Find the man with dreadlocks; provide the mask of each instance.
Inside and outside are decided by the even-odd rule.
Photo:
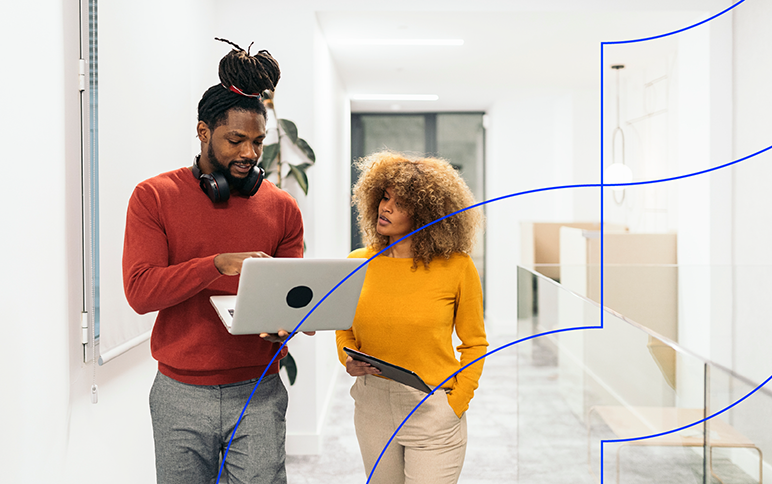
[[[279,66],[266,50],[252,54],[225,40],[235,48],[219,62],[220,83],[208,89],[199,102],[197,132],[202,151],[195,158],[193,166],[164,173],[138,184],[128,206],[123,257],[124,290],[129,304],[140,314],[158,310],[150,345],[159,370],[149,396],[155,446],[158,484],[208,484],[216,482],[222,459],[241,412],[258,380],[287,334],[230,336],[208,301],[213,294],[236,294],[242,262],[249,257],[303,257],[303,226],[297,202],[270,182],[262,180],[262,170],[256,166],[266,132],[266,111],[259,94],[275,88],[280,76]],[[223,465],[223,483],[285,483],[285,420],[287,393],[278,376],[278,357],[268,368],[240,422]]]

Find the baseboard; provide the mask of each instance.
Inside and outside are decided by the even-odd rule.
[[[337,379],[343,371],[341,366],[338,372],[337,370],[330,380],[323,403],[323,407],[320,413],[319,422],[315,433],[298,433],[288,432],[286,436],[286,442],[285,446],[287,455],[318,455],[322,453],[322,433],[324,428],[324,424],[329,415]]]

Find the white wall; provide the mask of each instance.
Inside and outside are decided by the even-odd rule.
[[[1,291],[6,331],[0,363],[8,390],[0,405],[1,426],[9,436],[0,457],[8,482],[80,482],[85,479],[116,483],[153,482],[155,476],[152,437],[147,397],[157,368],[147,342],[101,367],[82,363],[79,327],[82,295],[81,266],[80,122],[78,87],[78,9],[72,2],[43,1],[30,4],[19,2],[4,7],[0,19],[7,60],[19,75],[3,77],[1,93],[4,113],[14,113],[2,118],[8,160],[34,174],[29,180],[12,184],[2,191],[6,208],[2,215],[5,236],[0,244],[7,257],[5,265],[7,277]],[[216,63],[228,48],[210,39],[236,33],[218,27],[216,12],[223,10],[213,1],[100,4],[100,94],[101,164],[121,171],[104,170],[100,188],[105,212],[119,215],[106,219],[102,237],[103,258],[119,262],[125,206],[132,187],[142,179],[187,164],[198,149],[194,136],[195,106],[205,88],[217,82]],[[310,11],[306,18],[304,54],[289,55],[276,45],[295,46],[283,37],[291,21],[277,25],[267,48],[284,62],[282,87],[291,101],[276,97],[282,115],[297,122],[303,136],[316,148],[320,165],[334,172],[341,158],[348,159],[347,124],[349,115],[343,88],[322,48],[314,55],[316,20]],[[321,188],[314,196],[343,212],[339,219],[348,220],[348,206],[335,191],[348,182],[329,177],[330,193]],[[326,254],[344,255],[348,236],[336,229],[331,240],[310,234]],[[326,92],[331,93],[317,104],[336,120],[315,117],[315,98]],[[251,20],[244,35],[233,35],[232,41],[248,44],[254,31]],[[325,123],[325,142],[315,143],[314,127]],[[90,404],[90,388],[94,380],[99,386],[99,404]],[[35,18],[36,33],[31,39],[22,19]],[[314,76],[321,76],[325,89],[314,91]],[[305,369],[316,366],[315,358],[330,359],[318,351]],[[101,317],[113,319],[116,315],[106,308]],[[103,269],[119,276],[120,266]],[[325,401],[329,392],[323,392],[318,400]],[[313,431],[320,427],[315,417]],[[116,278],[105,285],[120,283]]]
[[[634,180],[649,180],[691,173],[731,161],[732,157],[732,13],[661,42],[665,44],[607,46],[606,64],[621,63],[626,65],[620,76],[620,123],[625,131],[626,163],[633,168]],[[622,206],[613,202],[610,189],[605,196],[605,221],[627,225],[634,232],[677,232],[679,237],[679,263],[683,265],[680,282],[681,309],[679,341],[692,350],[728,365],[732,353],[725,342],[731,341],[732,275],[732,183],[730,170],[662,184],[628,189]],[[497,101],[489,111],[487,155],[487,198],[491,198],[518,191],[560,184],[599,183],[600,90],[586,89],[568,92],[522,92]],[[487,286],[488,316],[505,319],[509,311],[508,298],[514,284],[513,269],[519,258],[519,220],[599,220],[600,213],[598,189],[577,189],[524,196],[488,205],[487,243],[489,267]],[[604,121],[606,165],[611,163],[611,136],[616,123],[616,74],[608,68],[605,80]],[[705,13],[695,13],[695,22],[709,16]],[[663,110],[667,112],[643,119],[646,114]],[[647,83],[663,77],[667,79],[645,88]]]
[[[101,3],[99,11],[99,97],[100,187],[101,313],[103,338],[109,338],[111,329],[139,318],[128,306],[123,296],[120,264],[126,208],[131,191],[138,182],[161,172],[187,165],[197,151],[195,136],[195,106],[202,91],[217,80],[215,76],[205,79],[197,77],[201,63],[217,61],[213,49],[208,55],[198,36],[210,15],[210,7],[207,1],[157,3],[145,0],[134,4]],[[67,461],[65,474],[67,482],[81,479],[87,467],[99,478],[117,482],[153,482],[155,474],[151,423],[147,400],[157,366],[150,355],[149,342],[145,343],[103,366],[83,365],[70,342],[71,360],[70,403],[68,420],[69,440],[63,451]],[[99,385],[99,404],[91,404],[89,396],[92,379]],[[79,274],[71,272],[72,284],[80,284]],[[180,11],[185,11],[186,21],[180,22]],[[139,31],[153,34],[135,35]],[[142,318],[152,321],[153,315]]]
[[[764,322],[767,308],[761,302],[770,289],[766,269],[770,263],[769,244],[772,234],[762,215],[770,201],[767,187],[769,154],[764,154],[732,168],[662,185],[668,189],[658,194],[642,194],[643,188],[628,189],[624,208],[615,207],[608,194],[606,198],[606,220],[625,223],[634,231],[677,231],[679,238],[680,292],[679,342],[695,352],[760,381],[772,374],[772,358],[763,343],[772,335]],[[628,65],[622,72],[622,124],[627,130],[628,156],[638,180],[681,175],[714,167],[740,158],[770,145],[769,128],[765,115],[772,103],[766,81],[772,71],[772,64],[761,49],[771,41],[767,26],[772,14],[767,2],[747,2],[733,11],[698,28],[676,35],[676,55],[644,65]],[[631,136],[624,121],[639,116],[635,103],[652,102],[638,85],[660,76],[660,72],[669,76],[666,103],[665,126],[638,124]],[[615,90],[613,74],[607,77],[605,123],[608,139],[615,123]],[[591,202],[575,200],[575,213],[589,213]],[[583,175],[591,166],[589,162],[581,169],[575,168],[575,182],[584,182]],[[664,211],[667,220],[652,218],[648,208]],[[650,156],[659,153],[667,163]],[[609,138],[605,157],[610,158]],[[694,20],[705,18],[708,14],[699,14]],[[613,59],[624,60],[624,52]]]
[[[350,203],[351,119],[350,102],[317,21],[314,23],[314,134],[313,144],[317,157],[317,161],[311,173],[313,183],[309,189],[309,198],[314,207],[314,232],[310,235],[307,257],[322,258],[341,258],[347,255],[350,243],[350,226],[349,219]],[[316,424],[311,440],[320,443],[317,452],[321,452],[321,436],[326,415],[333,395],[335,378],[342,373],[343,368],[338,361],[334,333],[330,332],[317,333],[315,361],[308,360],[315,370],[319,389],[316,393]]]
[[[678,261],[681,266],[679,273],[679,342],[705,357],[709,357],[710,337],[709,325],[710,309],[708,298],[710,283],[710,273],[706,265],[710,263],[710,184],[709,176],[698,176],[677,181],[678,245]],[[710,131],[711,110],[710,97],[710,62],[709,37],[711,25],[693,29],[679,36],[678,90],[677,113],[678,111],[676,173],[680,175],[706,169],[711,166]]]
[[[572,184],[574,167],[571,155],[574,149],[573,142],[576,138],[573,122],[573,100],[570,92],[550,90],[531,90],[516,93],[511,98],[498,100],[488,112],[486,140],[486,196],[488,200],[518,192],[551,186]],[[517,312],[512,298],[516,291],[516,266],[520,260],[520,235],[519,222],[524,221],[553,221],[570,220],[573,216],[571,202],[574,195],[569,189],[525,195],[487,204],[486,241],[486,317],[493,321],[514,321]]]
[[[638,43],[604,46],[604,144],[603,151],[605,167],[622,162],[631,169],[635,181],[652,180],[675,175],[678,157],[671,148],[678,140],[678,76],[679,60],[678,42],[679,36]],[[674,184],[654,184],[627,188],[615,194],[608,188],[605,194],[605,220],[628,227],[633,232],[663,233],[670,229],[670,220],[676,216],[678,205],[673,192]],[[624,68],[615,71],[611,66],[622,64]],[[618,123],[623,133],[615,132]]]
[[[598,184],[600,179],[600,146],[599,142],[600,132],[600,93],[599,89],[578,89],[573,92],[573,116],[572,120],[573,138],[573,184]],[[572,204],[573,210],[572,219],[576,221],[600,221],[600,191],[595,188],[571,189],[573,197]]]
[[[6,152],[9,159],[30,160],[45,183],[45,190],[31,189],[27,182],[9,187],[4,192],[6,207],[17,207],[3,211],[3,227],[16,237],[3,237],[0,246],[7,255],[8,277],[2,287],[3,322],[7,330],[0,362],[4,381],[14,390],[5,392],[0,413],[3,431],[15,437],[6,440],[0,457],[7,482],[80,482],[86,478],[115,482],[152,482],[154,476],[147,395],[155,367],[145,346],[113,366],[97,369],[97,380],[101,387],[99,406],[89,403],[93,366],[82,363],[79,323],[81,308],[80,120],[78,84],[78,4],[49,1],[3,8],[2,45],[13,46],[28,33],[21,19],[34,17],[39,33],[26,41],[30,50],[7,48],[8,61],[24,73],[24,83],[4,75],[2,82],[2,105],[15,115],[3,118],[3,132],[13,141]],[[45,63],[39,57],[29,52],[45,53]]]
[[[313,114],[314,118],[314,131],[313,146],[317,155],[317,161],[311,172],[314,181],[309,190],[309,196],[315,208],[313,240],[309,240],[308,256],[322,258],[347,256],[350,240],[350,220],[343,214],[348,214],[350,209],[350,183],[351,137],[350,133],[351,113],[350,102],[344,86],[337,72],[326,42],[317,22],[314,23],[314,76],[313,80],[314,98]]]
[[[72,32],[72,23],[64,24],[65,13],[62,2],[44,1],[33,4],[17,2],[4,8],[0,21],[0,36],[8,65],[0,82],[0,103],[3,107],[2,126],[6,160],[13,160],[18,183],[9,184],[3,191],[2,236],[0,243],[4,257],[4,276],[0,298],[3,308],[2,322],[5,329],[0,360],[5,388],[0,406],[0,417],[4,434],[13,437],[5,440],[0,460],[6,476],[27,476],[29,482],[56,482],[64,467],[64,453],[68,432],[68,328],[73,310],[68,289],[69,257],[75,253],[67,226],[68,194],[66,164],[77,161],[77,155],[67,143],[67,122],[79,122],[67,110],[77,99],[77,89],[65,80],[77,79],[77,65],[66,65],[77,45],[63,40]],[[28,35],[26,19],[35,19],[35,36]],[[68,20],[73,21],[72,12],[68,12]]]
[[[619,103],[620,124],[625,134],[625,163],[632,168],[634,181],[654,180],[693,173],[732,161],[732,129],[732,12],[710,22],[668,38],[636,44],[611,45],[607,47],[606,64],[624,64],[625,68],[619,72],[619,101],[617,101],[616,73],[607,67],[604,94],[604,162],[607,167],[614,157],[612,150],[612,136],[617,123],[617,103]],[[676,232],[678,236],[679,292],[679,343],[707,358],[720,358],[725,364],[728,356],[722,345],[711,342],[729,340],[727,328],[731,328],[731,216],[732,194],[731,171],[724,171],[663,183],[627,188],[622,204],[615,203],[611,189],[605,193],[605,221],[624,224],[633,232]],[[617,137],[616,162],[621,160],[621,138]],[[695,22],[710,16],[705,12],[694,15]]]
[[[769,296],[772,291],[770,279],[770,266],[772,262],[772,226],[768,221],[768,211],[772,203],[772,193],[769,189],[769,181],[772,177],[772,155],[768,152],[738,164],[732,171],[731,187],[734,198],[730,204],[734,270],[729,276],[734,284],[733,292],[734,300],[732,326],[723,330],[731,342],[729,366],[736,372],[750,378],[756,385],[772,375],[772,354],[769,350],[769,343],[772,339],[772,327],[769,323]],[[772,41],[772,33],[769,28],[772,18],[772,2],[744,2],[735,10],[733,28],[733,125],[734,142],[731,158],[739,159],[772,145],[772,121],[768,115],[772,106],[772,91],[769,87],[769,80],[772,76],[772,60],[768,54],[768,47]],[[767,456],[770,451],[768,429],[758,423],[770,422],[768,398],[755,395],[738,407],[729,418],[734,426],[759,445]],[[729,385],[723,373],[714,372],[714,382],[725,380],[715,386],[720,398],[730,401],[735,400],[751,390],[751,386],[733,382]],[[735,453],[735,462],[741,465],[745,461],[744,470],[754,476],[756,464]],[[765,482],[771,474],[769,467],[764,466]]]
[[[772,354],[767,343],[772,340],[772,325],[768,324],[768,309],[765,304],[772,289],[769,276],[769,267],[772,262],[772,225],[768,221],[767,212],[772,204],[772,193],[769,189],[769,182],[772,178],[772,155],[768,152],[739,164],[734,170],[733,186],[734,190],[734,258],[738,268],[735,275],[736,287],[734,366],[738,372],[760,381],[772,374]],[[772,91],[769,87],[769,80],[772,76],[772,62],[766,48],[772,41],[769,25],[772,20],[772,4],[768,2],[745,2],[736,12],[734,18],[734,141],[733,158],[737,159],[772,145],[772,120],[768,117],[772,103]]]

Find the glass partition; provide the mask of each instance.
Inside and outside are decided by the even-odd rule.
[[[692,290],[723,291],[726,274],[719,268],[689,268],[670,266],[605,267],[604,294],[607,308],[620,303],[616,311],[606,309],[601,326],[601,305],[578,291],[594,294],[593,283],[600,287],[591,267],[560,267],[561,284],[538,273],[519,267],[518,282],[518,339],[534,337],[518,344],[518,483],[727,483],[764,482],[764,456],[772,452],[772,392],[763,387],[721,415],[702,421],[743,398],[765,380],[750,380],[713,361],[698,356],[673,341],[679,337],[679,322],[694,325],[693,318],[705,315],[705,333],[721,336],[719,331],[709,331],[718,323],[710,318],[724,315],[721,300],[708,304],[708,310],[699,307],[687,312],[688,304],[698,304]],[[645,315],[646,321],[631,321],[622,310]],[[675,294],[675,302],[657,300],[666,290]],[[757,374],[772,374],[772,368],[759,368]],[[643,282],[660,281],[652,288],[642,287]],[[711,299],[702,291],[702,304]],[[577,292],[565,287],[573,284]]]
[[[705,464],[716,482],[733,483],[772,483],[772,470],[769,466],[769,458],[772,454],[772,390],[767,384],[746,398],[759,385],[719,367],[711,366],[708,369],[708,393],[707,408],[710,415],[732,407],[706,422],[708,439],[706,439],[711,460]],[[740,403],[735,403],[744,398]]]

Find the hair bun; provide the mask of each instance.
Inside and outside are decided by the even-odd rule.
[[[229,89],[233,86],[247,95],[259,95],[265,90],[274,90],[280,78],[280,70],[277,62],[267,50],[262,50],[251,56],[249,50],[254,43],[250,44],[246,51],[236,44],[226,39],[215,38],[216,40],[231,44],[234,48],[220,60],[218,73],[222,85]]]

